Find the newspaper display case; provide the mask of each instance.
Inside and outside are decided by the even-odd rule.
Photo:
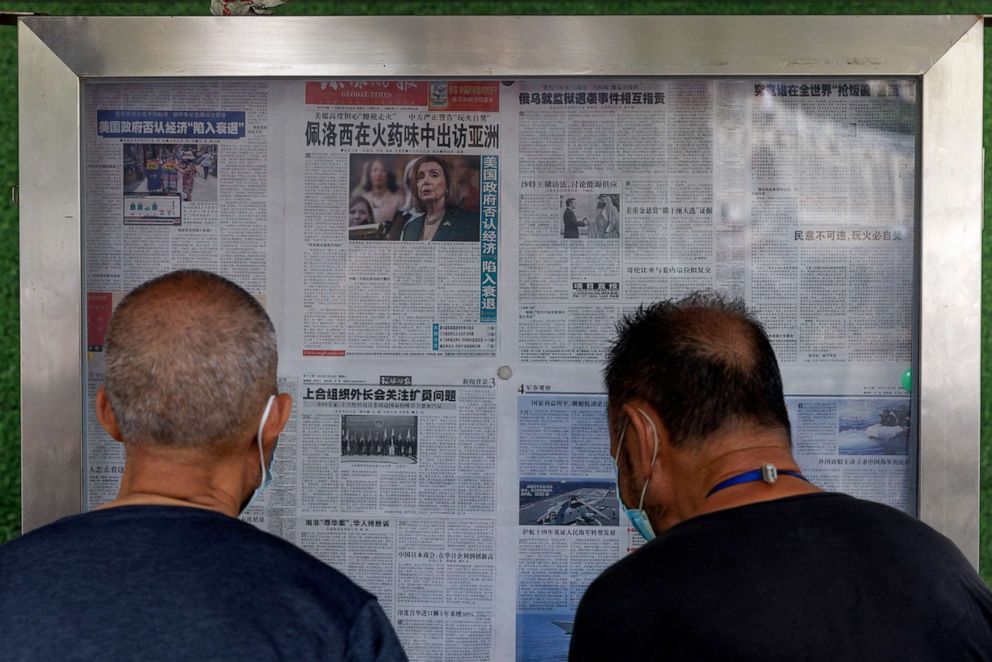
[[[175,268],[208,268],[236,281],[263,301],[279,332],[281,386],[296,402],[274,463],[279,483],[242,517],[315,553],[378,595],[413,659],[559,659],[579,596],[598,571],[641,543],[617,505],[599,370],[616,317],[641,303],[712,288],[744,299],[767,327],[782,366],[796,458],[815,484],[901,507],[947,535],[978,564],[980,245],[982,177],[982,18],[974,16],[822,17],[637,17],[26,18],[19,25],[23,528],[30,529],[113,498],[124,456],[95,423],[90,400],[102,377],[103,333],[114,304],[134,285]]]

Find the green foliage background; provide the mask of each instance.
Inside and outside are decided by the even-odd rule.
[[[479,15],[512,14],[531,15],[666,14],[992,14],[992,0],[983,2],[906,0],[867,1],[812,0],[801,2],[767,0],[737,1],[703,0],[582,1],[578,0],[469,0],[455,1],[296,0],[275,10],[277,15]],[[20,486],[18,221],[17,207],[10,202],[8,191],[17,181],[17,74],[16,27],[0,25],[0,338],[7,339],[0,343],[0,543],[20,534]],[[992,586],[992,362],[987,351],[989,340],[988,304],[992,298],[992,223],[985,221],[982,237],[982,286],[981,524],[981,564],[984,580]],[[209,15],[209,0],[144,1],[12,1],[0,0],[0,11],[30,11],[59,15]],[[988,104],[992,90],[990,34],[986,32],[984,143],[988,146],[992,120]],[[985,186],[985,219],[992,200],[992,186]]]

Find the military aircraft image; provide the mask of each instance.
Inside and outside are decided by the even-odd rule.
[[[520,516],[520,525],[592,526],[617,526],[619,522],[618,506],[612,482],[593,484],[586,482],[581,486],[560,480],[554,487],[552,496],[537,500],[529,500],[521,499]]]
[[[517,613],[517,649],[516,660],[531,662],[564,662],[567,657],[574,619],[574,613],[557,612],[553,613]]]

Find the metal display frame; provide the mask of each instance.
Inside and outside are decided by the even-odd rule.
[[[979,531],[980,325],[983,17],[972,15],[949,16],[309,17],[30,17],[19,20],[19,73],[22,524],[24,532],[81,509],[84,478],[85,324],[82,224],[81,110],[84,81],[189,78],[471,78],[693,76],[786,76],[917,77],[921,84],[918,327],[913,407],[919,413],[918,516],[954,541],[977,566]]]

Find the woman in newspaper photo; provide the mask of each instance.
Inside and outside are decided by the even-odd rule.
[[[602,204],[602,209],[598,209],[597,214],[597,220],[601,213],[605,222],[602,238],[620,238],[619,227],[620,214],[617,205],[619,197],[613,194],[602,194],[597,202],[597,208]]]
[[[452,181],[447,163],[440,156],[422,156],[417,160],[413,170],[411,188],[416,207],[422,213],[405,224],[402,233],[402,241],[479,241],[479,217],[457,205],[457,198],[451,185]]]
[[[391,221],[404,200],[404,195],[397,183],[395,173],[382,159],[376,158],[365,163],[360,182],[353,192],[353,197],[359,196],[365,198],[372,207],[374,214],[374,221],[378,223],[386,223]]]
[[[352,198],[349,204],[349,227],[361,226],[374,223],[374,219],[373,208],[367,199],[361,196],[357,196]]]
[[[606,233],[608,226],[608,222],[606,218],[605,211],[606,205],[602,198],[599,198],[596,203],[597,210],[594,220],[588,226],[588,237],[594,239],[601,239],[606,237]]]
[[[403,229],[408,222],[420,214],[417,207],[410,184],[416,159],[412,159],[405,164],[402,181],[406,184],[404,188],[404,200],[391,221],[385,224],[383,233],[385,240],[400,240]]]
[[[178,168],[181,175],[183,199],[188,202],[191,201],[192,190],[196,179],[197,173],[193,153],[192,151],[188,150],[183,152]]]

